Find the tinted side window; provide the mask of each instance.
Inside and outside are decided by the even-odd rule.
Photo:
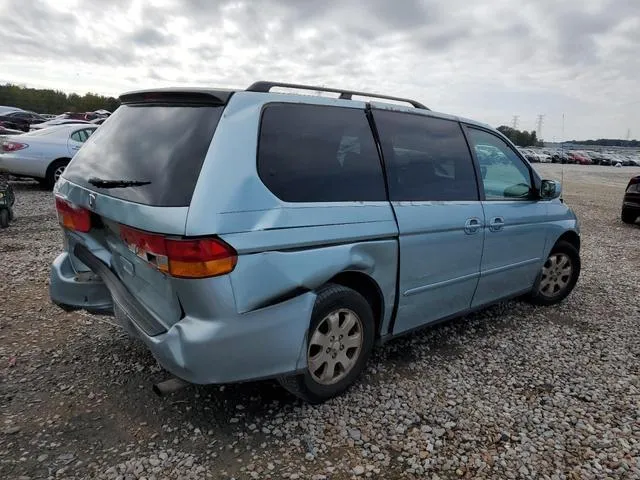
[[[468,201],[479,200],[478,192],[473,162],[460,125],[454,121],[412,114],[388,111],[375,111],[374,117],[380,136],[389,178],[389,191],[391,200],[398,201]]]
[[[531,193],[531,173],[525,164],[509,145],[496,135],[482,130],[468,128],[470,142],[475,151],[482,174],[482,181],[486,199],[491,200],[529,198]]]
[[[267,106],[263,112],[259,137],[258,172],[265,185],[280,199],[289,202],[379,201],[386,199],[385,185],[380,162],[372,134],[364,111],[356,109],[296,104],[273,104]]]
[[[71,139],[75,141],[80,143],[84,143],[88,137],[87,136],[85,130],[78,130],[80,131],[73,132],[71,135]]]

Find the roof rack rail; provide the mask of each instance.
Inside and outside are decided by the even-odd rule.
[[[410,99],[391,96],[364,92],[314,86],[278,82],[262,81],[258,81],[249,86],[246,91],[269,93],[273,87],[278,87],[305,90],[328,92],[340,94],[339,98],[350,100],[353,95],[391,100],[411,104],[414,108],[429,110],[426,106],[414,100]]]

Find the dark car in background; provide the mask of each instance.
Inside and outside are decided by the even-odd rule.
[[[599,165],[610,166],[613,162],[612,157],[605,153],[599,152],[593,152],[595,153],[591,154],[591,160],[592,158],[594,164]]]
[[[626,188],[622,207],[621,218],[624,223],[631,224],[635,223],[640,215],[640,175],[631,178]]]
[[[552,163],[563,163],[561,164],[570,163],[576,163],[574,159],[570,157],[568,152],[566,151],[556,151],[552,156]]]
[[[90,121],[95,120],[101,118],[105,118],[105,115],[102,115],[95,112],[66,112],[55,118],[58,119],[68,119]]]
[[[24,133],[23,131],[14,129],[7,128],[1,125],[0,126],[0,138],[1,136],[12,135],[18,135]]]
[[[29,132],[31,124],[38,124],[44,122],[46,119],[36,113],[27,111],[13,111],[0,115],[0,126],[10,129],[19,130],[25,132]]]

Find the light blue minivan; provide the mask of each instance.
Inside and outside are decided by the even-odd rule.
[[[287,390],[310,402],[321,402],[344,391],[361,373],[374,345],[433,323],[459,316],[499,301],[523,295],[536,304],[551,305],[563,300],[575,286],[580,273],[580,237],[576,216],[561,200],[559,183],[541,178],[503,135],[484,124],[432,111],[416,101],[361,92],[258,81],[246,90],[168,89],[123,94],[120,108],[92,135],[70,163],[55,188],[56,209],[64,232],[65,250],[52,264],[50,290],[52,301],[65,308],[115,315],[128,332],[142,340],[164,368],[183,381],[205,385],[276,377]],[[309,90],[333,92],[334,97],[299,94]]]

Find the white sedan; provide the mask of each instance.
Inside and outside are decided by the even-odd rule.
[[[30,131],[40,130],[54,126],[68,124],[90,124],[89,121],[80,120],[76,119],[58,118],[54,118],[45,122],[30,125]]]
[[[52,188],[71,159],[98,126],[89,124],[66,124],[52,127],[19,135],[2,137],[0,141],[0,172],[5,172],[18,176],[35,178],[48,188]]]

